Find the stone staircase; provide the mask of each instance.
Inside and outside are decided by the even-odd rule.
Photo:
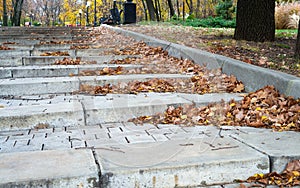
[[[192,76],[188,74],[135,74],[92,76],[77,76],[84,70],[92,70],[122,66],[125,70],[143,66],[134,64],[109,64],[113,60],[133,57],[140,58],[144,55],[117,55],[112,52],[114,48],[122,48],[124,44],[134,43],[133,39],[110,31],[106,28],[85,29],[81,28],[40,28],[0,28],[0,44],[12,50],[0,50],[0,187],[185,187],[220,186],[235,187],[239,184],[232,184],[235,179],[246,179],[256,173],[266,173],[272,170],[282,170],[286,161],[300,155],[298,133],[274,133],[268,130],[240,127],[197,126],[193,127],[165,124],[154,125],[146,124],[142,126],[126,121],[131,118],[165,112],[168,106],[181,106],[187,104],[202,106],[214,102],[229,101],[230,99],[241,100],[240,93],[215,93],[203,95],[171,92],[165,93],[148,93],[130,94],[118,93],[103,95],[91,95],[78,92],[82,84],[94,85],[117,84],[138,80],[143,81],[155,78],[178,79],[187,79]],[[93,61],[93,64],[66,65],[54,65],[55,61],[65,58],[79,58],[83,61]],[[44,53],[58,52],[67,52],[70,56],[40,56]],[[291,139],[291,150],[286,149],[283,158],[280,152]],[[71,49],[72,46],[89,46],[89,49]],[[270,140],[266,144],[262,144],[266,140]]]

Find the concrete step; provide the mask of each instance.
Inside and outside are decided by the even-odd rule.
[[[141,56],[123,55],[103,55],[101,56],[78,56],[74,57],[64,56],[37,56],[23,57],[22,60],[22,65],[26,66],[33,65],[42,65],[40,66],[48,65],[52,65],[54,64],[56,60],[62,60],[65,58],[80,58],[81,60],[86,62],[95,61],[99,64],[107,63],[113,60],[119,59],[123,59],[133,57],[139,57]]]
[[[97,56],[104,55],[104,52],[106,52],[111,49],[100,49],[102,48],[96,49],[79,49],[73,50],[69,48],[70,49],[66,49],[64,48],[60,49],[58,46],[57,48],[53,48],[46,50],[47,49],[42,50],[38,50],[34,49],[35,50],[30,51],[30,55],[33,56],[39,56],[44,53],[51,52],[55,52],[59,51],[68,52],[69,56],[73,57],[78,56]]]
[[[126,121],[132,118],[145,115],[149,115],[164,112],[169,105],[178,106],[186,104],[195,104],[198,106],[202,106],[212,102],[221,102],[221,100],[230,101],[231,99],[240,100],[242,98],[237,94],[206,94],[202,96],[193,94],[189,99],[186,94],[166,93],[141,93],[136,95],[124,94],[109,94],[105,96],[65,95],[51,95],[12,97],[3,97],[0,101],[1,108],[0,109],[0,114],[1,130],[13,130],[33,128],[37,127],[40,125],[47,125],[48,128],[53,127],[92,125],[97,125],[102,123]]]
[[[272,161],[269,161],[268,156],[232,138],[231,135],[252,135],[267,134],[274,139],[279,136],[284,137],[283,132],[276,136],[269,130],[262,130],[241,127],[221,132],[227,132],[220,138],[220,131],[217,127],[209,126],[183,127],[176,125],[159,125],[155,126],[147,124],[143,126],[137,126],[132,123],[111,123],[94,126],[81,127],[83,126],[45,129],[32,129],[20,131],[0,132],[0,138],[2,145],[0,152],[2,166],[0,173],[3,186],[19,184],[24,186],[29,184],[28,178],[33,185],[45,183],[44,177],[48,177],[48,184],[58,187],[66,184],[53,184],[59,180],[64,179],[65,174],[71,176],[67,185],[71,182],[77,182],[77,176],[81,175],[85,177],[100,174],[95,180],[93,187],[136,187],[192,187],[231,183],[236,179],[246,179],[256,173],[265,173],[269,172]],[[15,161],[17,156],[27,165],[14,165],[14,169],[24,169],[27,175],[17,173],[12,176],[10,172],[12,163],[17,164],[19,160]],[[57,162],[54,158],[64,159],[68,155],[68,162],[58,168],[53,168]],[[83,160],[77,170],[61,170],[61,168],[73,168],[74,162],[79,162],[78,159]],[[43,164],[40,160],[48,162],[46,166],[49,170],[40,170],[38,174],[34,173]],[[274,145],[277,151],[281,148],[274,143],[269,143]],[[44,160],[46,155],[51,155],[49,160]],[[32,160],[26,160],[30,154]],[[53,177],[53,171],[58,174]],[[29,167],[33,165],[38,167]]]
[[[97,85],[114,84],[136,80],[144,81],[149,79],[158,78],[173,79],[180,78],[182,79],[191,77],[191,75],[169,74],[138,74],[134,75],[123,75],[101,76],[95,76],[73,77],[49,77],[41,78],[43,77],[33,78],[22,78],[4,79],[0,79],[0,95],[11,95],[15,96],[26,95],[53,94],[60,93],[71,93],[79,90],[81,84]]]
[[[33,66],[11,67],[0,67],[0,79],[9,78],[23,78],[44,77],[66,77],[72,75],[77,75],[81,72],[87,70],[97,70],[102,69],[106,67],[112,68],[116,68],[120,66],[124,68],[125,69],[131,69],[140,67],[142,66],[136,65],[124,65],[102,64],[88,64],[86,65],[59,65],[37,66]]]
[[[16,153],[8,153],[0,154],[1,159],[0,164],[0,187],[65,187],[93,187],[97,186],[99,179],[98,173],[99,171],[91,150],[64,150],[60,151],[54,150],[48,151],[22,152]]]

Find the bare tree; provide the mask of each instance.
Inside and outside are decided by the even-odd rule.
[[[37,7],[40,12],[38,13],[43,16],[41,17],[42,21],[44,21],[46,25],[54,25],[56,21],[57,21],[61,11],[62,1],[63,0],[50,0],[52,1],[44,0],[36,0]]]

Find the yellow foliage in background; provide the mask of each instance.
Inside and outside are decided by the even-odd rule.
[[[296,2],[292,3],[281,3],[276,6],[275,11],[275,19],[276,29],[294,29],[298,28],[299,19],[300,13],[300,3]]]

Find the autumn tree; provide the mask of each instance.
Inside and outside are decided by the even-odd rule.
[[[260,42],[269,41],[274,41],[275,37],[275,19],[274,15],[275,11],[275,0],[238,0],[237,4],[236,27],[234,35],[234,39],[239,40],[244,40]]]

